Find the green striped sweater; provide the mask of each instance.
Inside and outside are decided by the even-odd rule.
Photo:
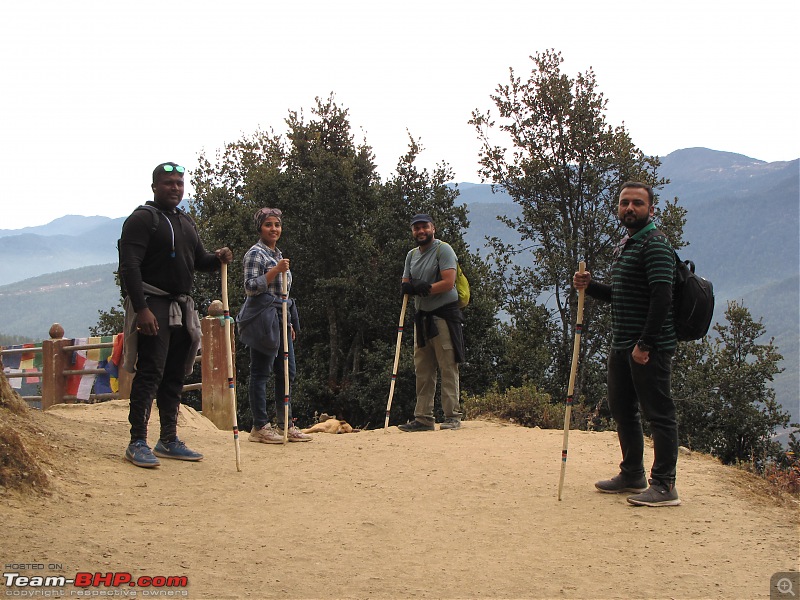
[[[655,235],[643,243],[649,232],[655,228],[654,224],[650,223],[628,239],[622,251],[613,264],[611,297],[612,305],[612,349],[619,350],[633,347],[644,331],[650,304],[650,286],[662,283],[674,284],[675,261],[672,247],[663,235]],[[655,339],[655,347],[662,351],[674,351],[677,344],[671,306]]]

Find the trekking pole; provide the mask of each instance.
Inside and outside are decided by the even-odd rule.
[[[583,311],[585,291],[583,288],[578,291],[578,300],[572,361],[567,394],[564,422],[564,429],[562,451],[562,459],[558,491],[558,500],[561,501],[562,491],[566,468],[569,429],[575,382],[579,356],[579,352],[582,330]],[[579,273],[585,272],[585,262],[580,260],[579,267]]]
[[[232,319],[230,315],[229,308],[227,284],[227,264],[222,262],[221,267],[222,299],[223,303],[224,333],[224,341],[226,350],[227,370],[228,391],[232,416],[232,425],[235,447],[236,471],[241,473],[239,434],[236,401],[236,397],[231,340],[231,325]]]
[[[391,378],[390,389],[386,409],[384,431],[388,431],[389,418],[396,380],[400,354],[405,314],[408,300],[408,294],[404,294],[397,332],[397,338],[394,362]]]
[[[284,421],[283,442],[285,445],[288,441],[289,416],[289,367],[288,334],[288,272],[282,273],[282,322],[283,344],[284,376]]]

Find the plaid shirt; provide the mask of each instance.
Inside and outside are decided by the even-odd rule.
[[[245,255],[243,260],[244,270],[245,291],[247,296],[255,296],[265,293],[280,297],[282,292],[282,282],[283,274],[279,273],[271,283],[267,283],[266,274],[271,268],[275,267],[283,257],[277,246],[273,251],[260,240],[251,247]],[[287,271],[289,291],[292,285],[292,278],[291,271]]]

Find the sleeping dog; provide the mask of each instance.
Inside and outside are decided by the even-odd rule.
[[[330,433],[335,434],[357,432],[360,430],[354,428],[345,421],[336,419],[324,413],[319,417],[319,422],[309,428],[303,429],[302,432],[307,434],[320,432],[325,433]]]

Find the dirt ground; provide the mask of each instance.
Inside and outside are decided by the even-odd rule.
[[[256,598],[322,599],[345,598],[546,598],[551,599],[712,598],[737,599],[770,598],[770,577],[777,572],[799,570],[800,510],[795,499],[773,497],[764,481],[702,455],[681,453],[678,486],[683,505],[672,508],[632,507],[620,496],[596,493],[593,481],[615,474],[620,454],[614,432],[571,432],[566,477],[561,502],[557,498],[563,433],[481,421],[465,422],[461,430],[403,434],[395,428],[340,435],[316,434],[312,442],[277,446],[250,443],[241,435],[242,472],[236,472],[233,438],[193,410],[183,407],[179,432],[189,446],[206,454],[203,462],[163,461],[160,469],[138,469],[122,459],[128,437],[127,400],[95,405],[60,405],[46,412],[7,416],[5,425],[20,431],[21,442],[41,465],[54,490],[49,495],[0,487],[0,553],[6,574],[73,577],[77,573],[130,573],[134,580],[143,576],[187,577],[187,588],[101,587],[88,590],[71,586],[50,590],[52,595],[138,597],[149,595],[211,599]],[[8,597],[31,597],[35,589],[5,586],[1,593]]]

